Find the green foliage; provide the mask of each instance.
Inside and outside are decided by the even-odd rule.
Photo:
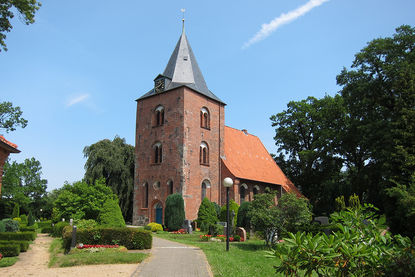
[[[26,226],[24,225],[20,226],[20,231],[24,232],[25,231],[37,232],[36,231],[38,227],[36,222],[34,225],[30,226]]]
[[[52,235],[54,237],[62,237],[63,228],[70,225],[69,224],[69,223],[65,221],[60,221],[62,222],[59,222],[55,224],[54,223]]]
[[[218,221],[217,214],[214,204],[206,197],[202,200],[202,201],[199,207],[198,214],[197,222],[200,228],[203,232],[208,232],[210,227],[211,226],[216,225],[217,221]]]
[[[51,225],[52,223],[49,219],[48,221],[44,221],[38,222],[38,227],[41,228],[47,227],[51,227],[53,225]]]
[[[15,244],[19,245],[20,248],[20,252],[26,252],[28,250],[29,246],[29,241],[19,240],[21,241],[12,241],[0,240],[0,246],[3,245]]]
[[[0,260],[0,268],[3,267],[8,267],[13,265],[18,261],[18,257],[4,257],[4,258]]]
[[[342,196],[344,195],[340,196],[336,198],[335,197],[336,211],[341,211],[346,209],[346,206],[344,196]]]
[[[49,234],[53,233],[53,227],[42,227],[41,229],[41,233],[49,233]]]
[[[278,201],[276,219],[278,223],[280,233],[291,232],[295,232],[306,229],[310,223],[312,219],[312,215],[308,201],[304,198],[298,198],[295,194],[291,193],[285,193]]]
[[[218,219],[219,219],[221,210],[221,206],[215,202],[212,202],[214,206],[216,213]]]
[[[349,207],[353,209],[358,209],[360,206],[360,201],[359,197],[355,194],[354,194],[349,197]]]
[[[5,228],[5,232],[15,232],[19,231],[19,222],[15,220],[9,219],[3,219],[2,221],[4,224]]]
[[[15,203],[13,210],[12,217],[13,218],[18,218],[20,214],[20,208],[19,203]]]
[[[230,199],[229,204],[230,219],[232,216],[232,210],[234,213],[233,227],[234,226],[236,226],[239,207],[239,205],[232,199]],[[226,204],[221,207],[220,219],[222,222],[226,222],[227,218],[227,208]]]
[[[175,193],[168,196],[165,203],[165,208],[164,223],[169,230],[172,231],[179,230],[183,225],[185,218],[184,201],[182,195],[178,193]]]
[[[123,216],[126,221],[132,221],[133,203],[134,161],[134,147],[126,143],[125,139],[116,136],[112,141],[107,139],[102,140],[89,146],[85,147],[83,152],[87,160],[85,164],[85,180],[89,183],[93,183],[102,178],[105,178],[106,185],[112,188],[113,193],[117,195]]]
[[[209,228],[208,234],[213,236],[222,235],[224,234],[224,227],[222,225],[218,224],[210,224],[208,230]]]
[[[81,219],[83,220],[78,220],[74,221],[74,225],[77,226],[77,229],[89,229],[98,227],[98,222],[94,221],[96,220],[88,219],[90,220]]]
[[[63,217],[68,221],[71,217],[75,220],[84,219],[92,219],[97,220],[104,204],[108,199],[112,199],[115,197],[112,192],[111,188],[107,187],[104,180],[100,179],[93,184],[88,184],[84,182],[76,182],[72,184],[65,183],[54,203],[53,220],[60,221]]]
[[[26,225],[30,226],[34,225],[35,221],[35,219],[31,211],[29,211],[28,222],[28,224]]]
[[[128,249],[151,249],[152,243],[152,237],[151,232],[135,228],[100,228],[87,229],[83,229],[77,230],[77,242],[85,244],[118,244],[124,246]],[[71,228],[65,227],[63,234],[64,248],[68,250],[70,246],[71,242]]]
[[[278,259],[275,272],[297,277],[301,272],[306,276],[313,274],[320,276],[393,276],[386,273],[393,267],[413,256],[414,243],[410,239],[399,236],[391,237],[389,233],[381,234],[382,227],[374,213],[377,209],[370,205],[353,209],[349,208],[331,216],[331,220],[337,225],[338,231],[329,236],[322,233],[315,235],[297,232],[297,234],[288,233],[289,237],[284,239],[283,243],[278,243],[272,253]],[[405,265],[405,276],[414,276],[415,263],[413,260]]]
[[[28,223],[28,219],[26,215],[25,214],[21,214],[23,215],[20,215],[21,221],[22,224],[26,224],[27,226]]]
[[[154,222],[152,222],[148,224],[145,228],[147,230],[149,230],[153,232],[162,231],[163,231],[163,229],[162,225]]]
[[[103,227],[125,227],[125,222],[121,212],[121,210],[118,204],[118,200],[116,199],[109,199],[111,198],[107,199],[102,208],[101,212],[100,212],[98,220]]]
[[[5,232],[5,223],[2,219],[0,222],[0,233],[3,232]]]
[[[0,102],[0,129],[2,129],[6,131],[7,132],[16,130],[16,127],[20,125],[20,127],[25,128],[27,125],[27,120],[21,117],[22,113],[20,107],[13,107],[13,104],[10,102]],[[1,27],[1,16],[0,18],[0,45],[2,40]],[[0,8],[0,15],[1,13],[1,6]]]
[[[0,244],[0,254],[1,252],[4,257],[12,257],[19,256],[20,252],[20,245],[18,244],[11,244],[11,243],[7,245]]]
[[[0,240],[10,240],[10,241],[14,240],[21,241],[19,240],[24,240],[31,241],[36,239],[36,232],[33,232],[28,231],[24,232],[6,232],[0,233]]]
[[[251,202],[246,201],[242,203],[239,208],[237,218],[237,225],[235,226],[242,227],[249,232],[250,229],[250,224],[251,226],[250,219],[250,218],[248,214],[251,204]]]

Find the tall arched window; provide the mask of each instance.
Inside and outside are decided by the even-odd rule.
[[[160,142],[158,142],[153,145],[153,150],[154,164],[159,164],[161,163],[163,159],[162,152],[162,146]]]
[[[149,196],[149,189],[147,181],[145,184],[144,182],[143,188],[144,186],[143,204],[143,208],[148,208]]]
[[[259,186],[255,185],[253,189],[253,194],[255,195],[259,193]]]
[[[207,189],[210,188],[210,184],[209,180],[205,180],[202,182],[201,189],[201,198],[202,202],[203,200],[207,195]]]
[[[161,106],[158,106],[155,110],[155,126],[160,126],[164,124],[164,107],[160,105]]]
[[[240,187],[240,204],[242,204],[245,200],[246,192],[247,188],[248,188],[246,184],[242,184]]]
[[[168,190],[168,194],[173,194],[173,182],[174,181],[170,180],[167,182]]]
[[[200,146],[200,157],[199,155],[200,164],[205,165],[209,165],[209,150],[208,146],[206,142],[202,142]]]
[[[203,128],[210,129],[210,115],[208,109],[205,107],[203,107],[200,112],[200,117],[201,127]]]

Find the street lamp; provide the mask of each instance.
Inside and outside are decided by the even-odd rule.
[[[226,236],[226,251],[229,251],[229,224],[230,226],[229,221],[230,216],[229,213],[229,188],[233,185],[233,181],[231,178],[227,177],[223,180],[223,184],[225,188],[226,186],[226,194],[227,212],[227,217]]]

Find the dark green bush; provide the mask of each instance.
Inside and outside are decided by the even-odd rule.
[[[109,227],[107,228],[118,227],[126,227],[125,222],[120,208],[118,202],[118,200],[113,198],[108,198],[104,203],[101,211],[100,212],[98,220],[103,227]]]
[[[19,245],[20,249],[20,252],[26,252],[29,247],[29,241],[20,240],[20,241],[15,240],[9,241],[4,240],[0,240],[0,245],[6,245],[15,244]]]
[[[164,223],[169,230],[172,231],[178,230],[182,228],[185,219],[184,202],[182,195],[178,193],[174,193],[174,194],[169,195],[166,200]]]
[[[229,207],[230,219],[232,216],[232,212],[233,210],[235,215],[234,217],[233,226],[236,226],[237,218],[239,207],[239,206],[232,198],[229,202]],[[220,221],[225,222],[227,219],[227,208],[226,204],[221,207]]]
[[[220,216],[221,208],[222,207],[215,202],[212,202],[213,205],[215,209],[217,217],[218,219]]]
[[[199,208],[197,222],[200,227],[201,231],[205,232],[209,232],[210,226],[215,226],[218,220],[217,215],[214,204],[206,197],[202,200],[202,202]]]
[[[0,222],[0,232],[5,232],[5,224],[1,219]]]
[[[37,227],[37,224],[36,224],[32,226],[24,226],[24,225],[20,227],[20,231],[29,231],[33,232],[36,231]]]
[[[251,202],[246,201],[244,202],[243,202],[239,208],[237,218],[237,224],[236,226],[244,228],[247,231],[251,230],[250,229],[250,218],[248,215],[249,210]]]
[[[23,240],[30,241],[35,240],[36,236],[36,232],[4,232],[0,233],[0,240],[16,240],[18,241]]]
[[[89,229],[85,229],[77,230],[77,243],[90,244],[116,244],[124,246],[128,249],[151,249],[152,243],[152,237],[151,232],[135,228],[100,228]],[[70,248],[72,237],[72,231],[70,228],[66,227],[63,232],[63,238],[64,248],[68,250]]]
[[[42,228],[41,229],[45,227],[52,227],[52,223],[49,219],[49,221],[43,221],[36,223],[38,224],[38,228]]]
[[[27,221],[27,225],[29,226],[33,226],[35,223],[35,219],[31,211],[29,211],[29,213]]]
[[[209,226],[209,230],[208,234],[213,236],[222,235],[224,234],[224,227],[222,225],[218,224],[213,224]]]
[[[4,222],[5,228],[5,232],[15,232],[19,231],[19,222],[15,220],[9,219],[3,219],[2,221]]]
[[[19,217],[20,213],[20,208],[18,203],[15,203],[12,214],[12,218],[15,218]]]
[[[69,223],[65,221],[62,221],[57,223],[53,226],[53,230],[52,235],[54,237],[61,237],[62,235],[62,231],[65,226],[69,226]]]
[[[17,244],[9,244],[7,245],[0,245],[0,254],[1,252],[4,257],[10,257],[19,256],[20,252],[20,246]]]
[[[53,228],[51,227],[45,227],[41,228],[41,233],[53,233]]]
[[[26,224],[27,226],[28,220],[28,219],[26,215],[25,214],[21,214],[23,215],[20,215],[21,221],[22,224]]]

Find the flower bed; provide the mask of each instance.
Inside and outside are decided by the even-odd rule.
[[[96,245],[80,244],[76,247],[79,249],[96,248],[117,248],[120,246],[118,245]]]
[[[177,231],[169,232],[172,234],[187,234],[186,230],[184,229],[180,229]]]

